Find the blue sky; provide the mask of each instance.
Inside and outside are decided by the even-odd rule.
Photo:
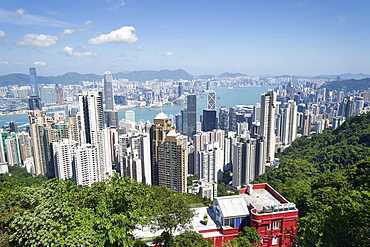
[[[251,75],[308,75],[354,73],[370,73],[370,14],[370,2],[359,0],[231,0],[227,1],[213,0],[55,0],[13,0],[2,2],[0,6],[0,75],[12,73],[28,73],[28,67],[36,67],[38,75],[59,75],[70,72],[103,74],[107,70],[118,72],[139,70],[184,69],[193,75],[210,74],[218,75],[224,72],[239,72]]]

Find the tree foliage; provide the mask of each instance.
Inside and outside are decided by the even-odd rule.
[[[289,200],[297,204],[300,216],[298,226],[298,232],[297,245],[302,246],[370,246],[370,213],[368,209],[370,205],[370,149],[370,114],[364,114],[350,118],[335,130],[327,130],[320,134],[316,134],[309,138],[302,137],[294,141],[292,145],[279,155],[280,161],[279,166],[258,177],[254,182],[266,182],[270,184],[285,197]]]

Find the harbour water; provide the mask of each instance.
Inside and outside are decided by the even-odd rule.
[[[272,86],[266,86],[264,87],[255,87],[235,88],[231,89],[227,88],[212,88],[216,93],[216,110],[218,111],[221,106],[230,107],[238,105],[254,105],[259,102],[260,104],[261,94],[267,92]],[[152,122],[157,113],[161,110],[168,115],[172,115],[173,117],[186,107],[186,105],[174,105],[170,106],[165,106],[161,108],[131,108],[123,109],[119,110],[118,115],[119,120],[124,119],[125,117],[125,112],[128,110],[134,110],[135,114],[135,118],[137,122],[142,121],[150,120]],[[28,123],[27,114],[22,114],[22,115],[0,116],[0,126],[6,125],[11,121],[17,122],[18,126],[23,127]],[[197,98],[197,113],[198,117],[197,121],[199,121],[199,115],[203,112],[201,111],[207,107],[207,95],[203,95]]]

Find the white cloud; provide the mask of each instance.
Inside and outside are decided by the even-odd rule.
[[[173,53],[172,52],[168,52],[162,55],[168,57],[170,56],[173,56]]]
[[[136,49],[136,51],[139,51],[143,48],[141,46],[137,46]]]
[[[46,66],[46,63],[44,62],[34,62],[33,65],[36,66]]]
[[[108,34],[103,34],[97,37],[93,38],[87,41],[91,44],[96,44],[94,45],[109,43],[133,43],[137,41],[138,39],[134,32],[135,32],[135,28],[131,26],[124,26],[117,30],[113,31],[112,31]]]
[[[346,21],[346,17],[342,15],[338,14],[337,15],[339,18],[338,24],[344,23]]]
[[[51,18],[46,16],[42,16],[27,14],[24,9],[19,9],[14,12],[3,9],[0,8],[0,23],[5,23],[19,25],[23,25],[21,26],[28,25],[46,26],[53,27],[63,27],[61,28],[70,27],[77,27],[77,25],[62,21]]]
[[[92,57],[97,56],[97,53],[91,52],[88,51],[84,52],[75,51],[74,48],[66,46],[66,47],[63,48],[63,51],[66,56],[75,57]]]
[[[25,10],[23,9],[17,9],[16,12],[19,16],[21,16],[25,14]]]
[[[43,34],[27,34],[25,35],[24,35],[23,39],[18,41],[17,44],[19,46],[34,47],[38,47],[43,48],[48,47],[57,43],[58,37],[56,36],[47,35]]]
[[[0,38],[3,37],[7,36],[6,35],[6,33],[4,31],[0,30]]]
[[[76,32],[76,30],[70,29],[64,29],[62,33],[61,31],[60,37],[65,37],[70,35],[75,32]]]
[[[124,0],[117,0],[117,1],[111,9],[108,10],[116,10],[122,6],[126,5],[125,4]]]

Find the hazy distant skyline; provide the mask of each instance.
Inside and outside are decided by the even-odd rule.
[[[28,67],[36,67],[38,75],[59,75],[70,72],[102,74],[106,71],[118,72],[140,70],[183,69],[193,75],[208,74],[218,75],[224,72],[238,72],[250,75],[307,75],[357,73],[370,73],[370,33],[367,29],[370,25],[370,2],[357,0],[353,1],[339,0],[285,0],[278,1],[234,0],[230,1],[204,0],[172,1],[168,0],[82,0],[64,0],[46,1],[15,0],[2,2],[0,9],[0,75],[15,73],[28,74]]]

